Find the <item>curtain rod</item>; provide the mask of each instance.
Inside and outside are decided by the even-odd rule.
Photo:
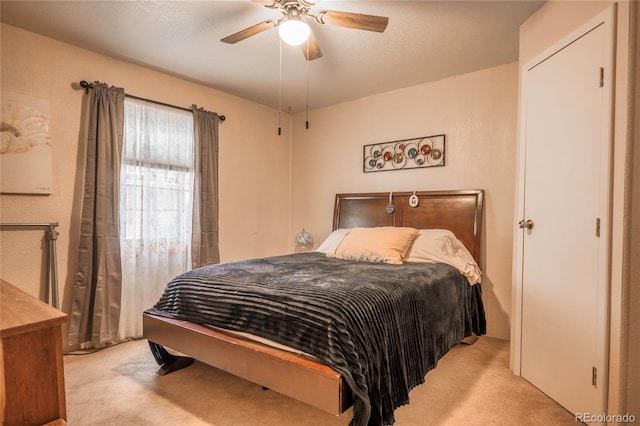
[[[132,95],[125,93],[125,96],[131,98],[148,102],[168,107],[182,110],[192,112],[192,109],[178,106],[158,101],[153,100]],[[82,80],[79,84],[81,88],[86,89],[92,88],[93,84],[86,81]],[[220,121],[224,122],[226,118],[224,115],[219,115]]]
[[[50,223],[2,223],[1,222],[0,227],[47,227],[51,226],[56,227],[60,224],[57,222],[52,222]]]

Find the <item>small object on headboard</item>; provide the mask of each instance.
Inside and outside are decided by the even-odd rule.
[[[415,191],[414,191],[412,195],[409,198],[409,205],[414,208],[418,206],[419,204],[419,199]]]
[[[395,209],[393,202],[392,197],[393,192],[390,192],[389,195],[389,202],[386,206],[386,211],[389,215],[390,214],[394,213]]]

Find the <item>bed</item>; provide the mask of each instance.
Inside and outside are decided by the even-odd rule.
[[[399,265],[346,260],[318,251],[215,265],[184,273],[169,283],[161,301],[143,314],[144,334],[160,367],[160,375],[188,366],[195,359],[213,366],[336,415],[340,414],[353,405],[353,425],[393,424],[393,410],[408,402],[408,391],[424,381],[424,376],[448,350],[469,336],[484,334],[486,328],[480,287],[449,264],[404,262]],[[332,230],[365,229],[444,229],[453,233],[477,264],[481,266],[483,190],[456,190],[385,193],[336,194]],[[236,331],[251,333],[267,340],[249,338]],[[173,356],[164,347],[178,351],[186,356]],[[420,203],[413,208],[409,201],[415,195]],[[350,276],[357,277],[358,283],[344,282]]]

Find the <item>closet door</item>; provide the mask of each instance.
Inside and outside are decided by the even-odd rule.
[[[607,267],[608,261],[607,227],[609,222],[610,148],[612,21],[605,19],[609,14],[585,27],[576,35],[540,61],[523,70],[522,171],[519,248],[522,259],[518,273],[521,277],[520,372],[522,376],[573,413],[604,413],[606,394]]]

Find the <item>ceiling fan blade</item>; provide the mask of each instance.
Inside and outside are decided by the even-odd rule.
[[[305,42],[301,46],[303,53],[307,61],[311,61],[322,57],[322,52],[312,31],[306,44]]]
[[[326,10],[321,10],[316,16],[316,21],[322,24],[327,24],[357,29],[379,32],[384,32],[387,26],[389,18],[387,17],[346,12]]]
[[[269,19],[240,31],[236,33],[221,39],[221,41],[226,43],[233,44],[243,40],[247,38],[277,26],[277,21]]]

